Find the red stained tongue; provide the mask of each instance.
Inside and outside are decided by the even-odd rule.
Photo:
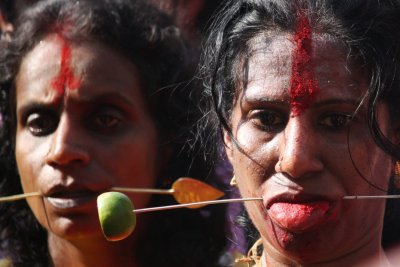
[[[268,212],[272,219],[282,227],[289,230],[295,231],[304,231],[315,226],[324,222],[327,218],[326,214],[329,209],[330,205],[327,201],[314,201],[316,202],[296,203],[291,203],[281,202],[275,203],[269,208]]]

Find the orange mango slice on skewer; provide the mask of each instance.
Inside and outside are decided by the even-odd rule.
[[[103,233],[107,240],[112,241],[116,241],[121,240],[129,236],[134,230],[136,223],[136,216],[133,204],[127,196],[119,192],[107,192],[100,195],[97,199],[98,214],[100,223]],[[139,189],[121,188],[119,187],[111,188],[115,191],[122,191],[134,193],[170,194],[172,194],[176,201],[181,204],[185,204],[189,203],[214,200],[222,197],[224,193],[201,181],[191,178],[184,177],[179,179],[174,182],[171,189]],[[199,208],[204,206],[207,204],[202,204],[198,205],[191,205],[187,208]]]
[[[177,202],[181,204],[214,200],[221,198],[224,194],[223,192],[207,184],[195,179],[189,178],[181,178],[174,182],[172,187],[173,191],[173,195]],[[188,207],[193,209],[200,208],[206,205],[197,205]]]

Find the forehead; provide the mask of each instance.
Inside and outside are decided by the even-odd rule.
[[[37,77],[33,75],[41,75],[41,72],[57,73],[62,61],[62,55],[64,46],[68,46],[71,51],[71,59],[67,62],[79,72],[88,67],[96,67],[104,69],[108,69],[107,64],[101,64],[110,61],[111,64],[118,60],[118,64],[115,65],[120,67],[114,71],[117,76],[122,70],[122,75],[127,73],[123,71],[128,66],[130,70],[136,67],[131,62],[114,50],[99,42],[89,40],[81,42],[77,42],[66,40],[58,35],[54,34],[46,37],[37,44],[31,51],[26,54],[21,63],[20,70],[27,70],[27,75],[32,78]]]
[[[116,88],[123,87],[127,91],[140,87],[140,77],[135,65],[130,60],[126,59],[112,49],[100,43],[93,41],[88,41],[80,43],[70,42],[56,35],[49,35],[41,41],[23,58],[17,77],[16,82],[17,94],[32,95],[39,96],[46,100],[51,101],[55,99],[59,93],[54,87],[54,81],[61,77],[67,80],[71,77],[79,81],[80,86],[79,90],[70,90],[66,87],[67,93],[72,93],[80,97],[85,97],[85,94],[94,94],[93,90],[82,90],[82,88],[89,87],[97,87],[97,94],[101,94],[103,89],[107,89],[112,85]],[[65,60],[65,45],[70,51],[69,59]]]
[[[17,76],[17,89],[19,82],[26,82],[34,80],[43,80],[43,74],[46,74],[46,76],[56,76],[59,70],[59,63],[53,59],[60,58],[61,44],[55,37],[56,36],[52,36],[40,41],[36,46],[23,57]]]
[[[261,37],[255,38],[252,43],[247,63],[248,70],[246,84],[246,94],[263,94],[267,92],[272,96],[276,94],[282,95],[281,90],[284,89],[289,92],[292,75],[294,55],[296,48],[293,38],[293,34],[282,34],[275,37],[266,39]],[[365,84],[368,82],[363,70],[352,60],[350,59],[346,50],[342,45],[335,41],[315,35],[312,40],[312,55],[309,63],[317,81],[320,89],[329,88],[335,87],[338,94],[345,92],[349,88],[361,87],[365,90]],[[250,89],[260,89],[264,90],[252,90]]]

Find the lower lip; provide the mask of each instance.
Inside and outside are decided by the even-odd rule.
[[[89,195],[84,195],[76,197],[65,197],[61,198],[53,197],[47,197],[48,202],[53,206],[56,208],[61,209],[69,209],[78,207],[86,204],[94,200],[97,196],[98,195],[91,194],[87,194]]]
[[[279,202],[272,204],[268,210],[269,215],[273,221],[283,228],[293,232],[303,232],[311,230],[323,224],[329,220],[335,215],[331,211],[331,206],[330,202],[326,201],[313,201],[311,202],[299,203],[295,203]]]

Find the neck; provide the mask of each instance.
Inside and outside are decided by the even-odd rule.
[[[263,254],[260,262],[262,267],[272,266],[277,267],[309,266],[318,267],[325,267],[348,266],[355,266],[366,267],[371,266],[388,267],[392,266],[389,261],[387,257],[385,252],[381,246],[380,241],[375,243],[375,245],[368,244],[358,249],[340,257],[318,262],[303,262],[300,260],[292,258],[285,256],[283,256],[278,252],[276,250],[272,251],[265,246]]]
[[[137,267],[139,266],[134,259],[134,243],[132,238],[116,242],[109,242],[103,237],[89,238],[85,238],[82,240],[76,240],[72,241],[61,238],[49,232],[48,245],[51,259],[55,267],[64,267],[68,266],[77,267],[82,267],[95,266],[99,267],[112,266],[122,266]]]

